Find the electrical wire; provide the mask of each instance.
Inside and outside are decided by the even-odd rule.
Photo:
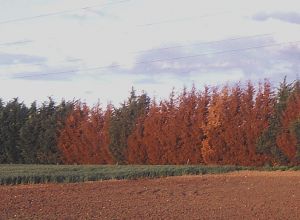
[[[156,51],[172,49],[183,48],[192,46],[212,44],[229,41],[239,40],[244,39],[254,38],[261,37],[271,36],[275,33],[267,33],[265,34],[261,34],[246,36],[237,37],[224,39],[223,40],[219,40],[203,42],[194,43],[182,45],[178,45],[166,47],[153,48],[153,49],[142,50],[131,52],[134,53],[143,53],[152,51]]]
[[[107,6],[120,4],[131,1],[132,0],[121,0],[123,1],[118,1],[104,4],[100,4],[88,6],[83,7],[79,8],[66,10],[49,13],[37,15],[35,16],[27,17],[12,19],[8,20],[0,21],[0,25],[3,24],[13,23],[18,22],[40,18],[46,17],[59,15],[64,14],[75,11],[82,10],[86,10],[92,8],[103,6],[103,7]]]
[[[230,53],[236,53],[251,50],[263,48],[273,47],[291,44],[296,44],[300,43],[300,39],[299,41],[295,41],[278,43],[269,44],[257,46],[243,48],[227,50],[219,51],[208,53],[204,53],[185,56],[182,56],[164,59],[159,59],[148,61],[143,61],[135,62],[134,65],[137,65],[154,63],[166,61],[171,61],[178,60],[187,59],[204,56],[212,55],[216,55]],[[60,74],[75,73],[84,71],[88,71],[104,69],[109,69],[114,68],[121,67],[124,65],[116,64],[112,64],[114,65],[103,66],[93,67],[89,68],[66,71],[56,72],[38,74],[34,74],[22,76],[17,76],[13,78],[27,78],[40,76],[55,75]]]
[[[12,46],[21,45],[28,44],[34,42],[31,40],[19,40],[21,41],[8,42],[4,43],[0,43],[0,47]]]
[[[249,39],[253,38],[271,36],[272,34],[273,33],[269,33],[267,34],[262,34],[246,36],[241,37],[231,38],[220,40],[213,41],[201,42],[191,44],[183,45],[179,45],[167,47],[156,48],[145,50],[143,50],[131,52],[133,54],[138,54],[145,53],[153,51],[158,51],[172,49],[179,48],[183,48],[198,45],[206,45],[224,42],[228,41],[232,41],[245,39]],[[45,65],[45,62],[41,62],[37,63],[13,63],[8,66],[15,65],[23,65],[38,66]],[[78,61],[82,61],[82,59],[78,59],[74,59],[71,61],[67,61],[70,62],[74,62],[74,60],[77,62]],[[65,62],[63,61],[59,62],[61,63]]]
[[[168,23],[173,23],[186,21],[193,20],[201,18],[204,18],[217,16],[225,14],[229,14],[232,12],[223,11],[221,12],[220,12],[212,14],[206,14],[198,16],[186,17],[173,19],[163,20],[156,22],[147,23],[143,24],[135,25],[138,27],[147,27],[157,25]]]

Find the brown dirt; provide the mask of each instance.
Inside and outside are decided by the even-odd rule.
[[[256,172],[245,171],[226,174],[197,176],[172,177],[149,180],[133,180],[93,182],[77,184],[57,184],[6,186],[0,186],[0,219],[300,219],[300,172]]]

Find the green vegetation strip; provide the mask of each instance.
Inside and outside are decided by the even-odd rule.
[[[285,166],[277,167],[265,167],[259,168],[235,166],[210,166],[188,165],[184,166],[168,165],[91,165],[0,165],[0,185],[32,184],[47,183],[71,183],[88,181],[92,181],[114,179],[127,179],[150,178],[154,178],[170,176],[193,175],[211,174],[224,173],[242,170],[261,170],[265,171],[282,170],[300,170],[300,167],[289,167]]]

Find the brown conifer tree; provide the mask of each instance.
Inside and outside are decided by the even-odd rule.
[[[79,102],[75,105],[74,109],[67,118],[65,126],[60,132],[58,143],[60,149],[62,153],[64,162],[68,164],[104,164],[112,162],[111,156],[108,150],[107,142],[105,138],[104,131],[105,120],[104,114],[101,108],[97,105],[91,109],[84,103]]]

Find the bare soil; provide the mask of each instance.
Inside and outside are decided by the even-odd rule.
[[[170,177],[158,179],[126,180],[116,180],[71,184],[52,184],[5,186],[0,186],[0,219],[300,219],[300,172],[281,171],[271,172],[243,171],[226,174],[176,177]]]

